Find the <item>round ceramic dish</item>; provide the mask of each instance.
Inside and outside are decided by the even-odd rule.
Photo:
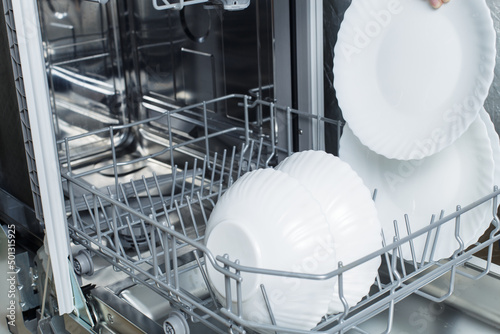
[[[495,167],[494,178],[494,185],[500,186],[500,140],[493,123],[491,120],[490,116],[486,110],[483,107],[479,114],[480,118],[484,122],[491,145]]]
[[[294,154],[279,164],[276,168],[299,180],[314,196],[321,206],[328,220],[338,261],[342,261],[344,265],[351,263],[381,248],[381,226],[378,220],[377,212],[369,190],[363,183],[361,179],[352,169],[349,165],[333,155],[320,151],[306,151]],[[374,283],[380,263],[380,257],[377,257],[347,271],[343,275],[343,288],[344,296],[350,307],[354,306],[365,296],[369,293],[369,289]],[[329,306],[329,313],[331,314],[343,311],[344,307],[339,297],[338,284],[336,284],[334,294]]]
[[[335,47],[334,72],[334,85],[343,115],[352,130],[362,143],[373,151],[389,158],[404,160],[420,159],[440,151],[451,144],[464,133],[476,117],[483,104],[494,76],[495,54],[495,32],[490,12],[484,0],[454,0],[438,10],[432,9],[427,0],[355,0],[347,10],[338,35],[338,41]]]
[[[493,185],[496,185],[500,187],[500,143],[498,135],[492,122],[490,116],[483,107],[479,114],[480,119],[484,122],[491,145],[493,156],[494,166],[494,180]],[[485,218],[483,221],[481,226],[473,238],[473,241],[478,241],[480,238],[489,227],[491,223],[493,213],[491,210],[490,213],[487,213]],[[493,191],[493,187],[491,190]],[[492,210],[492,208],[489,209]]]
[[[455,211],[457,205],[467,205],[490,193],[493,188],[494,166],[491,145],[484,122],[478,118],[463,135],[452,145],[441,152],[430,157],[420,160],[401,161],[386,158],[373,152],[363,145],[346,125],[340,143],[340,157],[349,163],[361,177],[369,188],[378,190],[375,202],[383,229],[386,242],[390,245],[395,235],[394,220],[398,221],[400,239],[408,235],[403,215],[408,214],[412,233],[428,225],[433,214],[438,218],[442,209],[445,215]],[[491,209],[490,204],[486,203],[460,216],[460,236],[467,248],[477,240],[476,235],[484,231],[484,222]],[[441,226],[432,260],[450,257],[460,246],[455,237],[455,222],[453,220]],[[431,254],[430,248],[424,260],[423,256],[426,239],[425,234],[413,240],[417,262],[428,261]],[[405,243],[402,248],[404,258],[408,260],[412,259],[409,244]],[[431,246],[435,239],[434,231],[430,238]]]
[[[244,175],[220,198],[209,219],[206,234],[206,246],[215,255],[228,255],[231,261],[239,260],[242,265],[250,267],[313,274],[325,274],[338,268],[328,224],[320,206],[305,187],[298,181],[284,173],[273,169],[262,169]],[[308,330],[314,327],[327,312],[336,279],[322,280],[293,279],[284,277],[242,272],[242,318],[262,324],[271,324],[270,317],[261,290],[261,284],[265,287],[276,322],[280,326],[291,328]],[[222,304],[226,304],[225,299],[226,294],[224,276],[211,265],[208,265],[208,277]],[[236,289],[233,283],[231,293],[234,311],[236,308]]]

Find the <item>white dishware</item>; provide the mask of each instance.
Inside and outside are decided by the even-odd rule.
[[[330,232],[325,216],[320,206],[310,193],[299,181],[280,171],[272,169],[261,169],[246,174],[234,183],[218,201],[209,219],[206,234],[206,245],[214,256],[227,254],[230,260],[239,261],[241,265],[249,267],[312,274],[325,274],[337,269],[337,262]],[[336,279],[320,280],[310,280],[242,272],[242,318],[262,324],[270,324],[271,320],[261,290],[261,284],[265,287],[276,322],[279,326],[308,330],[314,327],[327,312]],[[215,269],[211,264],[207,264],[209,280],[221,302],[225,306],[226,295],[224,275]],[[237,291],[233,280],[231,294],[234,312],[236,312]]]
[[[483,122],[485,124],[488,136],[489,137],[493,155],[494,167],[494,180],[493,185],[500,186],[500,142],[499,137],[491,120],[490,116],[483,107],[479,113],[479,117]],[[483,235],[486,230],[490,227],[493,216],[493,212],[497,211],[490,207],[490,213],[486,215],[485,219],[484,219],[480,228],[478,228],[477,232],[473,238],[473,241],[478,241]],[[491,190],[493,191],[493,186]]]
[[[495,167],[494,178],[494,185],[500,186],[500,140],[498,135],[495,129],[495,127],[487,111],[483,107],[479,113],[480,119],[484,122],[491,145]]]
[[[323,151],[303,151],[292,155],[279,164],[276,168],[299,180],[313,195],[320,204],[327,218],[333,238],[333,244],[336,252],[337,260],[346,265],[382,248],[381,229],[376,209],[369,190],[363,183],[361,179],[348,164],[336,157]],[[380,263],[380,257],[376,257],[343,273],[343,295],[350,307],[355,305],[365,296],[369,293],[370,288],[374,283]],[[339,297],[338,286],[337,282],[328,312],[332,314],[344,311],[344,306]]]
[[[402,238],[408,235],[403,215],[408,214],[412,233],[425,227],[431,222],[431,215],[435,215],[437,222],[443,209],[445,216],[454,212],[458,205],[466,205],[490,193],[493,188],[494,165],[490,142],[484,122],[478,118],[460,138],[452,145],[439,153],[425,159],[404,161],[389,159],[373,152],[361,143],[348,126],[345,126],[340,142],[340,157],[349,163],[369,188],[378,190],[375,202],[383,229],[386,242],[391,244],[395,235],[394,220],[398,222],[399,237]],[[484,222],[491,213],[490,203],[486,203],[462,215],[460,219],[460,236],[466,248],[476,241],[476,235],[484,232]],[[451,257],[459,247],[459,243],[455,236],[455,219],[441,226],[432,260]],[[414,248],[417,262],[428,261],[432,253],[430,248],[423,259],[426,240],[426,233],[413,240]],[[413,259],[409,243],[405,243],[402,248],[404,258],[408,260]],[[430,246],[435,242],[435,229],[430,237]]]
[[[447,147],[463,134],[475,119],[485,100],[494,76],[495,54],[495,32],[490,12],[485,0],[454,0],[436,11],[425,0],[355,0],[346,11],[338,36],[338,41],[335,47],[334,70],[334,85],[343,115],[352,130],[362,143],[373,151],[390,158],[403,160],[418,159],[429,156]]]

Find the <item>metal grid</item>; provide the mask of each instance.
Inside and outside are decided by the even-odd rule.
[[[24,81],[22,69],[19,54],[17,35],[12,8],[12,0],[3,0],[3,5],[6,24],[13,71],[13,75],[15,82],[16,92],[24,141],[26,155],[30,182],[32,192],[35,214],[38,221],[43,222],[43,213],[37,172],[36,167],[31,130],[27,106]]]
[[[153,5],[156,10],[164,10],[171,9],[180,10],[184,8],[184,6],[195,5],[193,4],[205,3],[209,1],[207,0],[180,0],[176,1],[160,0],[162,1],[156,0],[152,0]]]
[[[148,286],[184,312],[195,322],[200,322],[217,332],[223,333],[228,331],[243,333],[248,330],[294,333],[310,333],[306,331],[280,327],[275,324],[261,324],[242,319],[241,289],[237,288],[235,308],[231,302],[231,285],[242,286],[241,274],[247,272],[309,280],[324,280],[336,277],[339,283],[339,297],[344,306],[344,312],[325,317],[312,332],[341,333],[351,329],[365,333],[358,325],[380,313],[387,311],[387,333],[391,330],[395,304],[414,292],[437,303],[453,294],[456,274],[478,279],[489,273],[494,242],[500,240],[500,227],[496,215],[497,201],[500,191],[496,187],[491,194],[446,216],[432,217],[428,226],[418,231],[411,232],[408,217],[402,226],[408,230],[408,237],[384,240],[383,248],[352,263],[341,265],[333,272],[317,275],[251,268],[217,254],[212,254],[204,245],[204,231],[211,211],[219,198],[231,184],[243,174],[253,169],[272,165],[277,156],[286,156],[292,153],[292,119],[297,118],[309,122],[319,130],[327,123],[341,128],[341,122],[313,115],[241,95],[232,95],[189,107],[168,111],[158,117],[131,124],[113,127],[66,139],[59,144],[66,146],[66,158],[62,160],[63,180],[68,183],[69,204],[68,227],[73,241],[84,245],[92,252],[106,259],[118,270],[126,272],[137,282]],[[125,162],[119,162],[112,139],[109,150],[112,154],[112,163],[80,174],[72,171],[71,142],[89,136],[107,133],[111,139],[117,132],[154,123],[161,121],[167,125],[164,148],[152,154]],[[369,297],[356,305],[348,305],[343,297],[343,276],[345,272],[375,257],[382,257],[383,263],[380,272],[387,274],[387,278],[378,276]],[[491,219],[494,229],[489,239],[466,250],[460,236],[460,216],[484,203],[491,205]],[[245,112],[245,121],[242,125],[209,131],[209,105],[228,99],[238,99]],[[143,175],[141,179],[124,182],[119,179],[119,167],[143,161],[155,161],[159,159],[165,162],[165,174]],[[452,257],[445,262],[432,259],[438,238],[431,237],[445,224],[453,224],[458,247]],[[175,118],[189,119],[191,115],[192,123],[204,127],[204,135],[178,142],[169,126]],[[182,289],[178,277],[188,270],[200,270],[207,293],[207,298],[199,298]],[[218,302],[207,279],[206,268],[210,264],[226,278],[226,308]],[[489,250],[487,264],[483,272],[473,277],[459,269],[476,252],[485,248]],[[448,292],[442,296],[433,296],[418,290],[447,272],[451,273]],[[84,182],[87,175],[111,170],[115,176],[115,185],[102,189]],[[225,137],[238,138],[239,145],[215,153],[213,141]],[[176,164],[176,152],[196,152],[204,152],[179,168]],[[428,241],[422,254],[415,254],[412,241],[419,236],[427,236]],[[400,255],[405,244],[412,250],[412,261],[405,262]],[[279,143],[275,132],[279,119],[286,126],[279,131],[287,135]],[[274,319],[271,305],[268,300],[264,285],[261,292],[267,304],[270,320]],[[257,113],[256,123],[249,123],[250,113]],[[228,328],[225,332],[216,326],[214,322]],[[396,221],[395,230],[400,230]],[[420,261],[429,258],[428,262]]]
[[[250,0],[220,0],[216,1],[206,0],[152,0],[153,6],[156,10],[171,10],[169,9],[178,10],[182,10],[186,6],[198,4],[211,2],[217,4],[223,5],[224,9],[231,10],[241,10],[246,8],[250,5]]]

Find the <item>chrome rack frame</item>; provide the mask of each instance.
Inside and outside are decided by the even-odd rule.
[[[166,10],[170,9],[179,10],[183,9],[184,7],[185,6],[208,2],[208,0],[179,0],[178,2],[174,2],[166,0],[161,0],[162,4],[161,3],[160,5],[158,0],[152,0],[153,5],[156,10]]]
[[[446,215],[443,211],[438,219],[433,215],[428,226],[417,231],[411,231],[408,215],[402,225],[408,233],[407,237],[383,241],[383,248],[352,263],[339,264],[337,270],[319,275],[249,267],[212,252],[204,246],[204,232],[211,212],[220,196],[243,174],[254,169],[271,167],[278,160],[292,154],[292,119],[296,117],[311,122],[312,126],[320,127],[327,123],[342,128],[342,122],[325,118],[242,95],[230,95],[220,98],[175,110],[167,110],[159,116],[138,122],[106,128],[60,141],[65,157],[61,159],[62,178],[68,188],[68,230],[73,243],[84,245],[91,253],[108,261],[116,270],[125,272],[136,282],[152,289],[190,317],[193,322],[201,322],[216,332],[225,333],[214,322],[236,333],[245,333],[247,329],[300,334],[311,333],[343,333],[352,329],[362,333],[367,333],[358,326],[381,312],[387,311],[387,333],[391,331],[395,304],[414,293],[436,302],[442,301],[453,294],[456,274],[476,280],[489,273],[494,243],[500,240],[500,227],[496,214],[500,192],[496,186],[489,195]],[[254,273],[308,280],[323,280],[337,277],[339,284],[339,297],[344,306],[344,311],[338,314],[325,316],[317,326],[310,331],[279,327],[275,322],[265,286],[261,289],[272,324],[261,324],[242,319],[241,289],[237,288],[236,307],[231,306],[231,288],[226,289],[227,307],[223,307],[217,300],[208,280],[206,270],[210,264],[227,280],[226,287],[243,286],[242,273]],[[125,162],[119,162],[113,138],[122,131],[161,121],[166,125],[164,136],[167,144],[157,152]],[[389,279],[384,281],[378,274],[370,295],[356,305],[348,305],[343,296],[343,273],[379,256],[384,260],[380,272],[388,273]],[[74,142],[93,135],[109,135],[109,148],[112,158],[109,164],[83,172],[73,171],[72,166],[77,160],[71,153]],[[487,241],[476,244],[466,250],[460,235],[461,215],[485,203],[491,205],[491,221],[494,228]],[[209,105],[228,99],[237,99],[244,110],[245,122],[209,131]],[[141,179],[124,182],[119,176],[119,167],[140,162],[155,161],[161,158],[165,166],[165,175],[143,175]],[[438,238],[431,238],[446,224],[454,225],[457,248],[452,257],[444,261],[433,258]],[[179,116],[184,120],[193,118],[193,122],[205,129],[202,136],[177,142],[169,125]],[[182,289],[179,276],[190,270],[199,270],[207,292],[207,298],[199,298]],[[474,277],[459,269],[475,253],[488,247],[488,258],[482,272]],[[451,273],[447,292],[441,296],[432,296],[419,289],[447,273]],[[106,170],[115,176],[115,184],[104,189],[85,182],[86,176]],[[225,137],[238,138],[240,144],[216,153],[212,140]],[[190,151],[200,150],[191,163],[178,168],[174,152]],[[428,241],[422,254],[415,254],[413,239],[425,235]],[[404,261],[400,255],[405,244],[411,248],[412,261]],[[180,263],[177,258],[188,253],[194,260],[188,263]],[[251,123],[249,115],[254,112],[259,114],[256,122]],[[277,122],[281,122],[279,131],[287,135],[277,137]],[[395,231],[399,231],[400,222],[394,221]],[[264,107],[266,116],[260,115]],[[165,188],[171,191],[166,195]]]
[[[175,1],[169,0],[152,0],[153,7],[157,10],[182,10],[186,6],[210,2],[210,0],[179,0]],[[223,5],[224,9],[229,10],[241,10],[246,8],[250,5],[250,0],[219,0],[219,3]],[[97,0],[91,0],[94,1],[99,1]]]

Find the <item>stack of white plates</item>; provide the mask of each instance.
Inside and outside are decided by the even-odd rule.
[[[369,187],[378,190],[376,204],[386,240],[390,244],[395,236],[404,237],[409,232],[405,225],[404,214],[408,214],[410,231],[414,232],[430,223],[432,215],[450,214],[460,205],[466,205],[490,193],[498,179],[499,140],[486,113],[482,107],[492,81],[495,62],[495,32],[490,12],[484,0],[455,0],[434,11],[426,1],[400,0],[357,0],[347,11],[339,33],[334,62],[335,86],[340,107],[347,122],[341,141],[339,155],[357,171]],[[461,239],[466,247],[474,243],[489,225],[492,207],[483,205],[461,216],[459,238],[455,236],[454,222],[443,225],[437,236],[435,232],[430,236],[431,245],[436,241],[432,260],[450,257],[459,248]],[[421,261],[430,261],[431,248],[423,258],[426,235],[415,239],[413,256],[408,242],[403,249],[403,258]],[[398,220],[398,230],[395,229],[394,220]]]
[[[327,218],[333,238],[337,259],[345,265],[353,262],[382,248],[381,235],[381,226],[379,222],[376,209],[369,190],[360,178],[347,163],[343,162],[339,158],[321,151],[306,151],[294,154],[275,167],[295,178],[310,191],[319,203]],[[375,279],[380,263],[380,257],[376,257],[343,273],[343,295],[349,306],[355,306],[368,292]],[[345,310],[340,298],[337,283],[328,311],[331,315]]]
[[[441,210],[445,210],[445,214],[449,214],[456,210],[456,206],[460,204],[467,205],[493,191],[493,172],[494,166],[491,146],[484,122],[478,118],[470,127],[453,145],[434,155],[420,160],[401,160],[389,159],[366,148],[346,125],[341,140],[340,156],[351,164],[369,187],[378,190],[375,203],[377,207],[387,243],[391,243],[394,236],[398,235],[402,238],[408,235],[404,215],[408,214],[411,230],[414,232],[427,226],[430,222],[433,213],[438,220]],[[460,233],[466,248],[474,243],[490,223],[491,206],[487,203],[461,216]],[[455,227],[453,221],[442,226],[436,242],[437,246],[434,255],[434,259],[449,258],[460,245],[455,237]],[[417,262],[428,261],[432,249],[428,250],[426,258],[422,259],[426,238],[425,234],[413,241]],[[405,243],[403,247],[403,255],[405,259],[412,260],[409,244]],[[398,221],[398,230],[396,235],[393,219]],[[434,243],[435,232],[431,234],[430,245]]]
[[[332,155],[319,151],[307,151],[291,155],[275,169],[264,169],[248,173],[236,182],[219,200],[209,219],[206,235],[206,245],[214,255],[227,256],[247,267],[313,274],[326,274],[339,268],[339,262],[347,265],[381,248],[381,228],[370,192],[356,173],[344,162]],[[375,281],[381,257],[376,257],[342,273],[343,290],[340,295],[337,277],[325,280],[310,280],[243,272],[241,290],[242,318],[261,324],[271,324],[271,318],[261,290],[262,285],[269,297],[269,303],[277,325],[290,328],[307,330],[313,328],[324,315],[344,311],[343,297],[349,307],[355,305],[367,294]],[[208,277],[221,303],[225,306],[228,289],[223,273],[208,264]],[[233,310],[237,310],[237,289],[233,281],[231,292]]]

